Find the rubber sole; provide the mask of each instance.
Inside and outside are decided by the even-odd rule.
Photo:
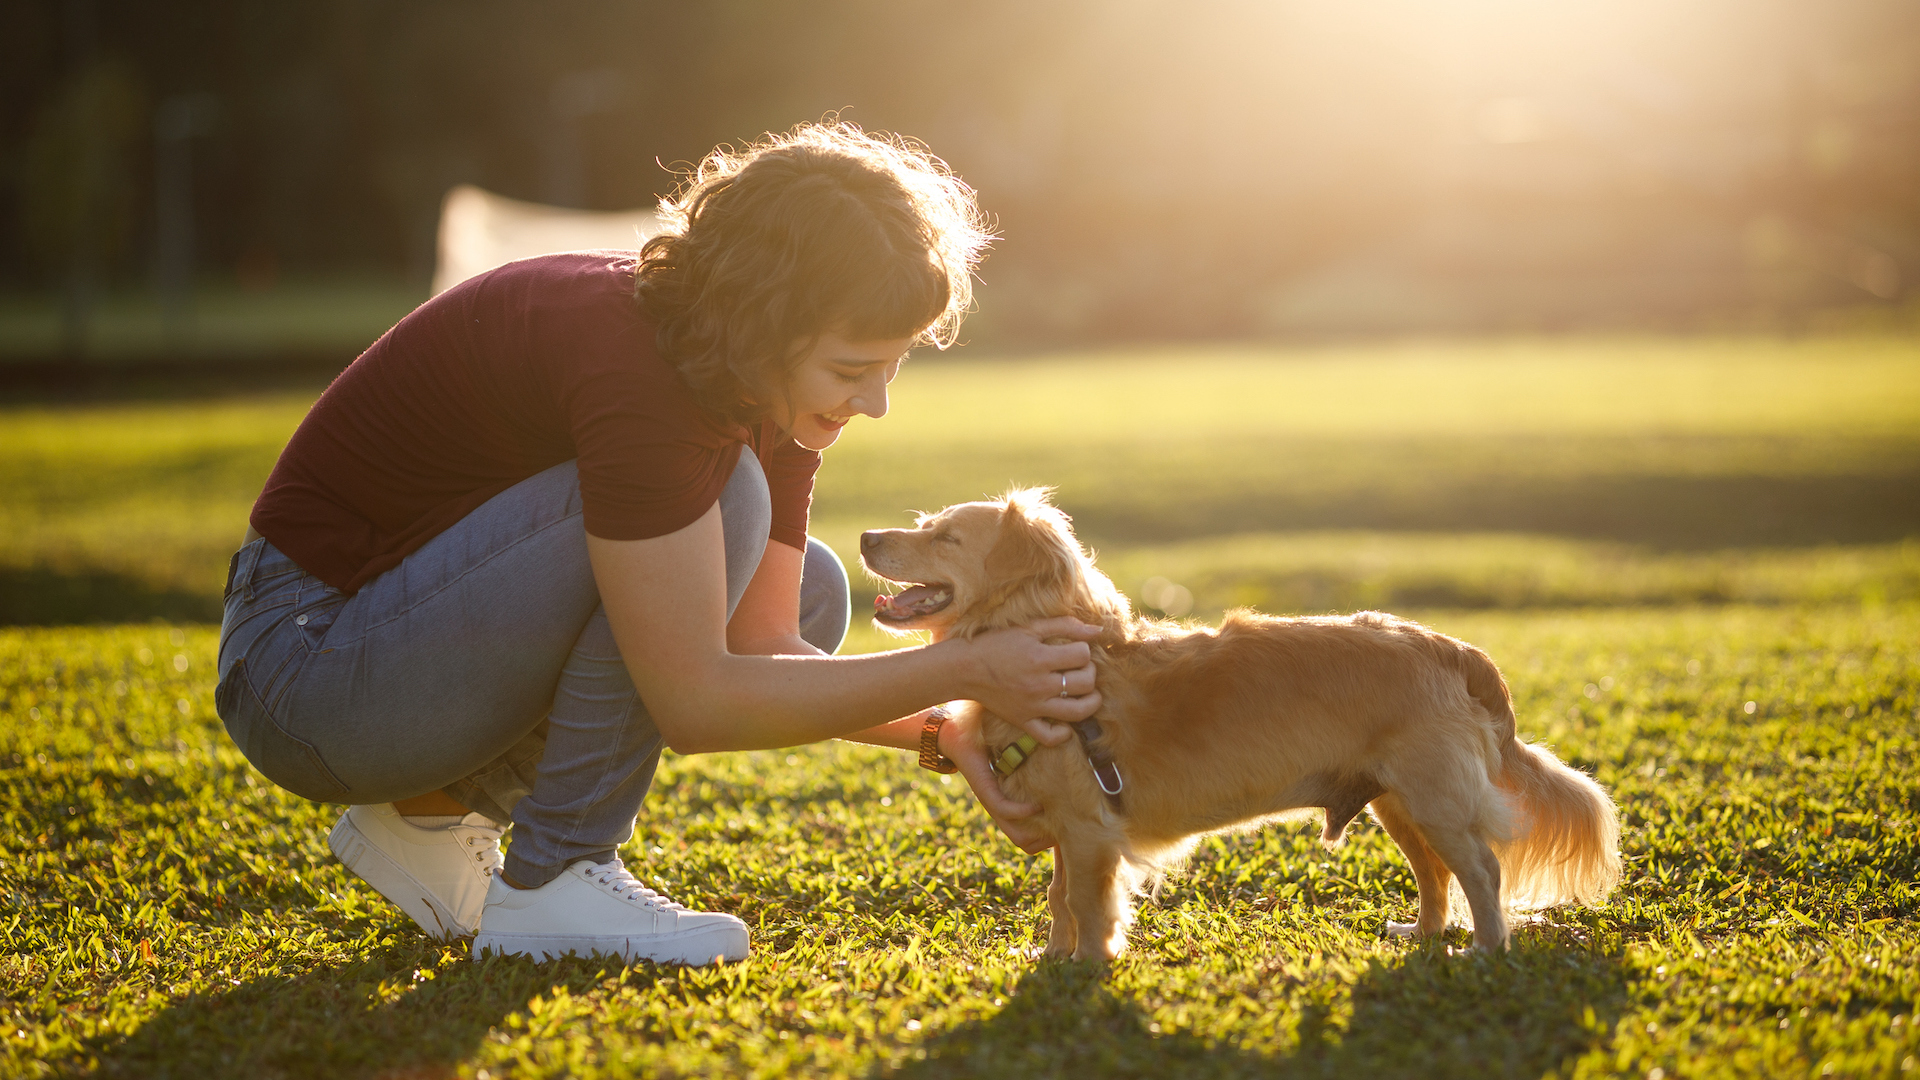
[[[429,937],[444,941],[472,934],[477,928],[477,916],[474,925],[463,925],[452,911],[433,899],[431,891],[390,856],[370,842],[347,814],[343,814],[329,834],[328,844],[335,856],[352,871],[415,921]]]
[[[616,956],[628,962],[641,959],[696,967],[718,962],[732,962],[746,959],[750,952],[749,937],[744,925],[703,927],[664,935],[622,936],[557,935],[520,932],[490,932],[483,930],[473,939],[472,954],[476,960],[494,954],[528,956],[539,962],[572,954],[581,956],[598,955]]]

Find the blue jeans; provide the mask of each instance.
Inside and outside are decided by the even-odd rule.
[[[489,501],[350,597],[307,573],[262,538],[243,546],[230,565],[218,665],[217,709],[239,750],[271,781],[307,799],[380,804],[440,790],[514,829],[505,869],[516,882],[543,885],[580,857],[605,861],[630,835],[664,745],[622,661],[591,573],[574,462],[532,476]],[[748,450],[721,494],[729,618],[765,552],[772,511],[765,476]],[[803,566],[801,634],[827,653],[838,649],[849,621],[846,571],[826,545],[810,538]]]

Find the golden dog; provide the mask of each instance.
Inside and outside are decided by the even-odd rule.
[[[1504,949],[1509,937],[1506,908],[1601,901],[1620,876],[1615,808],[1602,788],[1543,749],[1517,740],[1508,686],[1485,652],[1410,621],[1374,611],[1339,617],[1277,618],[1235,610],[1219,629],[1140,618],[1084,551],[1043,488],[925,515],[914,529],[873,530],[862,535],[862,559],[871,574],[907,588],[875,602],[881,627],[963,637],[1066,613],[1106,629],[1093,649],[1103,707],[1079,739],[1041,748],[1004,717],[980,716],[1007,794],[1039,805],[1056,840],[1048,954],[1110,959],[1124,948],[1133,890],[1183,856],[1198,836],[1316,806],[1325,810],[1324,842],[1334,844],[1361,808],[1369,808],[1411,862],[1419,890],[1418,920],[1388,931],[1425,937],[1448,923],[1450,878],[1465,896],[1478,949]]]

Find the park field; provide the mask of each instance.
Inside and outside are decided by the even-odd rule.
[[[1912,659],[1920,618],[1915,609],[1725,607],[1554,612],[1429,613],[1430,622],[1487,646],[1512,679],[1522,731],[1596,774],[1622,806],[1627,876],[1608,904],[1519,925],[1507,956],[1469,955],[1463,930],[1425,946],[1383,936],[1386,921],[1411,919],[1417,891],[1405,861],[1378,827],[1362,822],[1330,853],[1310,822],[1212,839],[1141,913],[1129,951],[1110,970],[1028,958],[1044,937],[1047,864],[1002,842],[967,794],[894,753],[842,745],[666,760],[627,861],[683,902],[737,912],[755,929],[755,956],[720,970],[467,959],[464,947],[436,945],[329,856],[323,838],[338,810],[289,797],[253,775],[210,713],[215,632],[161,625],[0,631],[0,893],[5,1075],[319,1077],[792,1075],[945,1077],[1134,1076],[1889,1076],[1914,1066],[1920,1010],[1920,676]]]
[[[323,836],[339,811],[279,792],[249,769],[211,714],[219,579],[261,480],[316,391],[0,408],[0,1076],[254,1077],[971,1076],[1865,1077],[1920,1071],[1920,341],[1826,338],[1802,340],[1581,339],[1163,351],[909,362],[884,423],[856,422],[825,460],[815,500],[815,531],[850,555],[860,530],[1017,484],[1050,484],[1118,583],[1139,601],[1177,582],[1200,619],[1241,603],[1284,614],[1385,606],[1488,648],[1512,684],[1521,732],[1595,775],[1621,805],[1624,883],[1601,908],[1551,911],[1518,926],[1508,955],[1472,955],[1463,929],[1426,944],[1385,937],[1385,922],[1411,918],[1417,893],[1405,859],[1365,820],[1327,851],[1312,820],[1209,839],[1141,910],[1128,953],[1110,967],[1037,961],[1049,864],[1002,841],[965,791],[895,753],[836,743],[772,752],[665,758],[627,863],[685,903],[736,912],[755,929],[754,956],[718,970],[468,959],[463,945],[439,945],[330,858]],[[849,651],[896,644],[857,624]]]
[[[1277,611],[1362,606],[1555,606],[1683,601],[1763,603],[1920,597],[1912,539],[1920,536],[1920,340],[1864,338],[1793,341],[1621,339],[1380,345],[1256,351],[1223,347],[993,359],[913,358],[895,384],[892,413],[882,422],[857,420],[826,458],[817,484],[813,529],[851,561],[861,529],[905,523],[910,513],[1030,484],[1048,484],[1131,594],[1147,576],[1192,577],[1198,612],[1251,601]],[[49,624],[144,618],[216,620],[225,565],[273,461],[319,388],[269,394],[110,403],[0,405],[0,623]]]

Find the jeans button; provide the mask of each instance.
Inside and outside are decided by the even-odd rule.
[[[305,614],[296,615],[295,621],[296,625],[305,626],[308,621],[308,616]]]

